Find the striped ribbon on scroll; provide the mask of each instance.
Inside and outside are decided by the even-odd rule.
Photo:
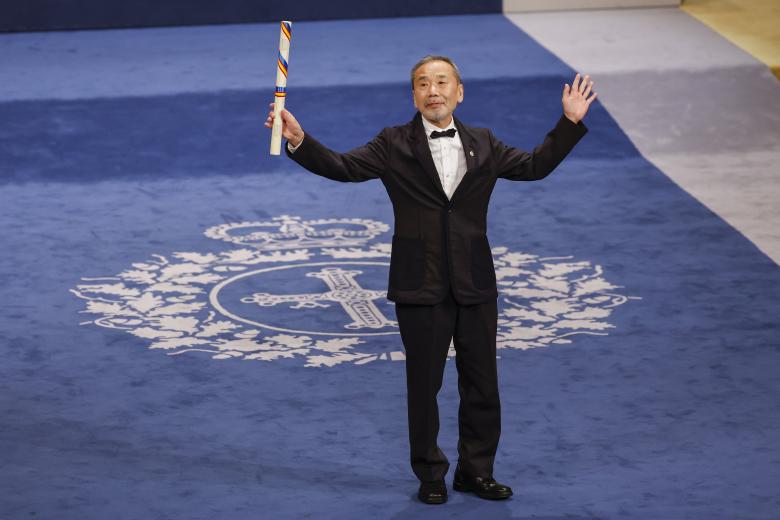
[[[288,21],[281,21],[280,34],[279,50],[277,62],[277,70],[274,102],[274,122],[272,127],[272,131],[270,151],[270,155],[280,155],[282,135],[282,125],[281,112],[284,108],[287,89],[288,65],[291,36],[291,28],[292,22]]]

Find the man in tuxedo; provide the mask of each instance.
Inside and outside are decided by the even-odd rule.
[[[588,130],[581,121],[596,96],[588,76],[576,75],[571,86],[565,84],[562,97],[563,114],[541,144],[530,153],[503,144],[487,129],[467,126],[452,115],[465,93],[457,66],[446,56],[425,56],[411,71],[413,102],[418,111],[410,123],[384,129],[367,144],[345,153],[333,152],[303,130],[289,110],[281,111],[288,156],[315,174],[346,183],[381,179],[393,205],[395,220],[387,297],[394,302],[406,358],[407,397],[411,468],[420,481],[417,497],[425,503],[440,504],[448,499],[444,479],[450,463],[437,444],[439,421],[437,401],[450,342],[454,342],[460,399],[458,461],[452,488],[488,499],[510,498],[512,490],[492,477],[501,424],[496,360],[497,290],[491,251],[485,232],[488,201],[498,178],[526,181],[543,179],[558,165]],[[271,112],[264,126],[271,127],[275,115]]]

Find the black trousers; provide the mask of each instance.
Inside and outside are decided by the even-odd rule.
[[[497,378],[496,354],[497,300],[475,305],[458,305],[451,293],[444,301],[435,305],[396,304],[396,313],[406,357],[407,397],[411,467],[420,481],[442,480],[449,469],[448,459],[438,446],[439,418],[437,396],[442,384],[444,368],[450,344],[454,339],[460,401],[458,413],[459,432],[458,451],[458,464],[463,471],[473,476],[492,477],[494,461],[500,434],[500,405]]]

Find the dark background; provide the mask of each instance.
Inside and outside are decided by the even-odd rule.
[[[423,1],[403,0],[387,0],[367,2],[360,0],[300,0],[283,2],[275,1],[231,0],[170,0],[162,2],[153,0],[137,0],[129,2],[114,0],[30,0],[23,2],[6,1],[0,2],[0,32],[67,30],[82,29],[243,23],[314,20],[473,14],[502,12],[501,0],[427,0]]]

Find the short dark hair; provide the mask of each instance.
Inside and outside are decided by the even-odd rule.
[[[435,61],[441,61],[447,63],[452,66],[455,74],[456,79],[459,84],[462,83],[460,75],[458,68],[452,59],[446,56],[438,55],[428,55],[424,57],[414,65],[411,71],[411,81],[412,89],[414,89],[414,75],[417,70],[422,66],[430,62]]]

